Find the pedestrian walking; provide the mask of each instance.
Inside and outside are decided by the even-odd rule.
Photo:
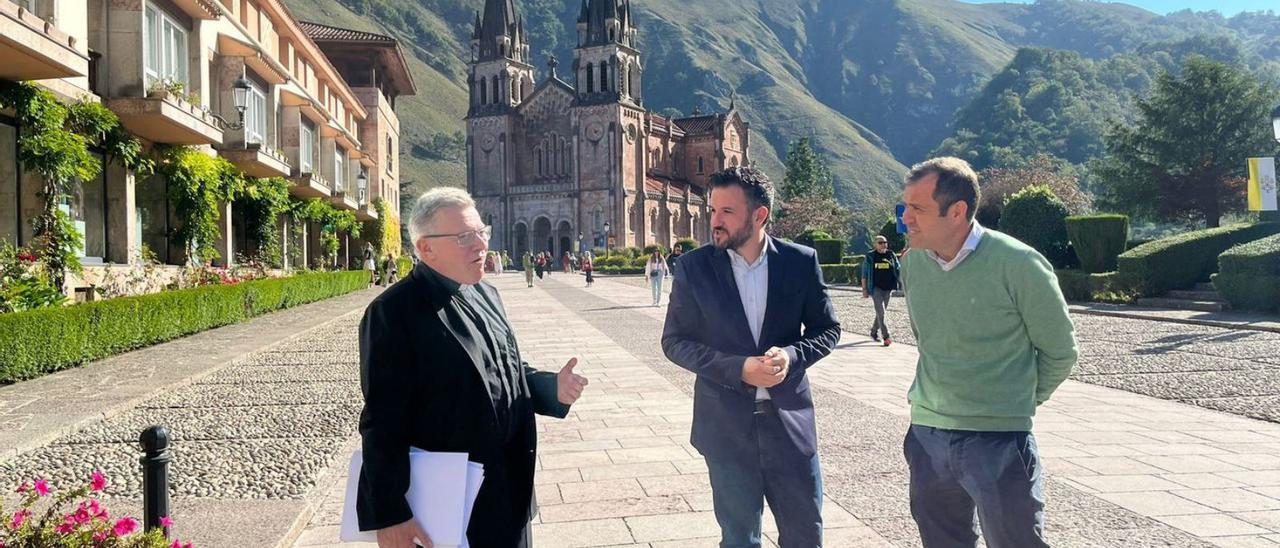
[[[763,503],[766,498],[776,521],[781,548],[810,548],[822,546],[822,493],[814,406],[805,370],[830,353],[840,337],[840,329],[814,250],[769,237],[765,229],[772,209],[772,185],[764,174],[751,167],[734,167],[711,175],[710,210],[714,244],[685,253],[680,260],[681,275],[675,278],[662,338],[663,353],[674,363],[696,374],[691,442],[705,460],[709,472],[714,513],[721,530],[721,547],[760,547]]]
[[[660,251],[655,250],[651,255],[645,267],[645,277],[652,290],[653,306],[658,307],[661,303],[663,282],[668,272],[668,267]]]
[[[377,276],[376,267],[374,259],[374,251],[371,243],[366,242],[363,253],[363,269],[369,272],[369,280],[368,287],[373,287],[377,281],[376,276]]]
[[[871,330],[871,336],[874,341],[880,341],[883,335],[883,346],[887,347],[891,345],[891,335],[885,319],[885,314],[893,291],[900,289],[900,266],[899,259],[889,247],[887,238],[877,235],[874,241],[874,249],[865,255],[862,267],[861,283],[863,292],[863,298],[872,298],[875,316]]]
[[[593,270],[593,261],[590,252],[584,252],[581,262],[581,268],[585,275],[587,287],[591,287],[594,283]]]
[[[915,379],[910,389],[911,423],[903,444],[910,475],[910,507],[925,548],[978,546],[979,529],[989,548],[1045,548],[1043,473],[1031,422],[1038,406],[1047,401],[1075,365],[1078,353],[1072,324],[1051,264],[1034,249],[1005,234],[982,227],[974,218],[980,195],[978,177],[966,161],[950,157],[930,160],[914,166],[906,177],[904,219],[914,251],[905,256],[902,271],[907,306],[917,338],[918,357]]]
[[[571,255],[567,250],[563,254],[561,261],[562,261],[562,271],[567,274],[573,273],[573,260]]]
[[[668,275],[674,279],[677,271],[677,262],[683,253],[683,249],[681,245],[678,244],[673,247],[671,254],[667,256]]]
[[[526,281],[529,288],[534,287],[534,281],[535,261],[531,252],[526,251],[522,260],[522,265]]]
[[[538,279],[542,280],[546,267],[546,259],[544,253],[539,253],[535,259],[535,269]]]
[[[397,281],[398,271],[398,266],[395,258],[391,253],[387,253],[386,264],[384,270],[386,277],[385,284],[389,286]]]

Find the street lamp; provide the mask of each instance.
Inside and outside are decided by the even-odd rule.
[[[248,93],[253,86],[242,71],[242,75],[235,80],[232,85],[233,99],[233,105],[237,112],[238,116],[238,122],[229,122],[222,117],[215,113],[210,113],[213,117],[221,126],[223,130],[238,130],[244,128],[245,113],[247,108],[248,100]]]
[[[356,181],[358,192],[358,203],[363,206],[366,202],[368,182],[368,178],[364,169],[361,170],[357,177]]]
[[[610,223],[606,221],[603,225],[605,236],[606,257],[609,257],[611,252],[611,248],[609,245],[609,241]]]
[[[1271,115],[1273,127],[1273,136],[1278,143],[1280,143],[1280,106],[1278,106],[1272,111]]]

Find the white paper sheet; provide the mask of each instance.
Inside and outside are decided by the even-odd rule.
[[[415,448],[410,453],[410,485],[406,498],[415,517],[438,548],[466,547],[465,531],[475,499],[483,480],[483,465],[468,462],[466,453],[441,453],[424,451]],[[360,532],[355,508],[363,453],[358,449],[351,456],[340,538],[344,542],[375,542],[374,531]]]

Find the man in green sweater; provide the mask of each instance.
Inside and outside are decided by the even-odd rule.
[[[902,269],[908,309],[919,352],[915,378],[909,392],[912,423],[903,445],[910,472],[911,510],[926,548],[977,546],[976,516],[988,548],[1045,548],[1041,466],[1031,429],[1034,412],[1067,377],[1078,357],[1073,328],[1051,264],[1032,248],[1007,235],[981,227],[974,218],[979,196],[978,176],[964,160],[939,157],[914,166],[906,178],[904,218],[913,250],[904,257]]]

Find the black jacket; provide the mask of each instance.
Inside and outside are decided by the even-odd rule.
[[[768,238],[764,252],[768,254],[768,295],[758,345],[753,340],[733,273],[728,252],[706,245],[681,256],[681,274],[674,280],[662,340],[664,354],[674,363],[697,374],[691,442],[705,457],[727,459],[743,453],[743,444],[756,443],[751,435],[756,389],[741,380],[742,365],[747,357],[761,355],[772,346],[794,349],[795,358],[784,381],[768,390],[792,443],[804,456],[816,453],[816,422],[806,369],[830,353],[840,338],[840,327],[813,249]]]
[[[471,460],[483,464],[485,477],[473,511],[467,534],[471,545],[478,548],[515,546],[532,515],[536,437],[534,413],[564,418],[569,408],[557,401],[555,373],[534,370],[521,360],[532,401],[513,407],[525,411],[512,419],[516,432],[509,443],[503,441],[493,403],[486,386],[480,349],[470,333],[458,333],[445,318],[456,311],[450,303],[450,289],[432,279],[425,265],[420,263],[410,275],[387,290],[369,305],[360,326],[361,385],[365,401],[359,426],[363,441],[363,466],[359,480],[357,511],[361,530],[374,530],[404,522],[413,516],[404,497],[409,485],[409,451],[411,447],[440,452],[467,452]],[[475,287],[501,306],[501,300],[493,287],[483,282]]]

